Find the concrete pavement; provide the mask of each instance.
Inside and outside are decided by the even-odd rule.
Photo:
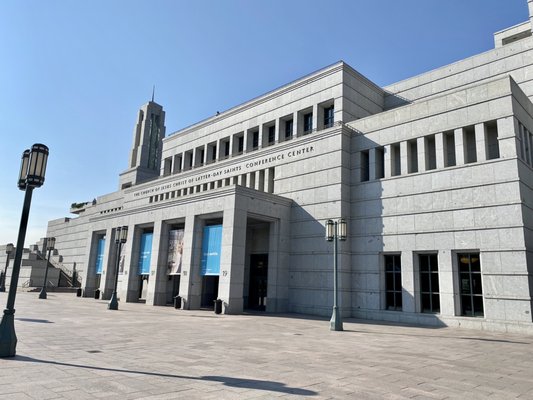
[[[422,328],[370,323],[352,320],[344,323],[345,332],[330,332],[328,320],[292,315],[219,315],[206,311],[188,311],[120,302],[119,311],[108,311],[105,301],[76,297],[72,294],[48,293],[48,300],[38,300],[38,293],[18,293],[16,307],[17,357],[0,360],[0,399],[266,399],[281,398],[344,399],[533,399],[533,337],[445,328]],[[0,292],[0,306],[4,307],[8,294]]]

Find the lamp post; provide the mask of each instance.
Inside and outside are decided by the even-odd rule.
[[[44,184],[46,168],[49,151],[48,147],[42,144],[34,144],[31,149],[23,151],[18,183],[19,189],[25,191],[24,200],[12,272],[7,303],[0,325],[0,357],[14,357],[16,353],[17,338],[15,333],[14,322],[14,315],[15,311],[14,306],[23,250],[27,227],[33,189],[38,188]]]
[[[43,286],[39,295],[39,299],[47,299],[47,290],[46,292],[47,282],[48,270],[50,261],[51,253],[55,246],[55,241],[56,241],[55,237],[49,237],[51,238],[46,238],[46,249],[48,250],[48,254],[46,266],[44,279]]]
[[[112,296],[108,305],[108,310],[118,310],[117,288],[118,282],[118,275],[120,263],[121,248],[124,243],[126,243],[127,239],[128,227],[126,226],[116,228],[115,236],[115,242],[117,251],[116,254],[116,266],[115,271],[114,290]]]
[[[330,322],[330,330],[338,331],[342,331],[343,329],[342,317],[338,307],[338,240],[345,241],[347,237],[347,225],[345,219],[340,219],[337,221],[330,220],[326,220],[326,240],[329,242],[333,241],[334,249],[333,248],[334,258],[334,299],[332,316]]]
[[[4,271],[0,274],[0,292],[5,292],[5,283],[8,265],[9,265],[9,258],[14,249],[14,247],[12,243],[10,243],[6,245],[6,262]]]

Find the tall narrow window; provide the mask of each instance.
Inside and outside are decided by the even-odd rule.
[[[382,147],[378,147],[375,152],[376,156],[376,179],[379,179],[384,177],[385,164],[384,155],[384,148]]]
[[[417,140],[413,140],[408,142],[408,173],[413,173],[418,172],[418,151]]]
[[[464,154],[465,158],[465,163],[472,163],[477,161],[476,144],[475,134],[475,130],[474,126],[471,126],[464,128],[463,139]]]
[[[500,157],[499,148],[498,135],[497,124],[495,120],[486,124],[486,137],[487,155],[487,159],[496,159]]]
[[[311,133],[311,132],[313,128],[313,112],[304,114],[303,118],[304,128],[304,134],[306,134]]]
[[[437,254],[420,254],[419,257],[420,283],[421,307],[421,311],[425,313],[440,313],[439,285],[438,262]]]
[[[445,159],[445,167],[455,166],[456,164],[455,147],[455,141],[454,132],[452,131],[450,132],[445,132],[444,135],[444,141],[445,149],[444,148],[445,155],[444,153]]]
[[[401,154],[400,145],[401,144],[397,143],[391,145],[391,172],[392,176],[396,176],[401,174]]]
[[[293,132],[293,120],[291,119],[292,120],[285,121],[285,139],[287,140],[292,138]]]
[[[386,308],[389,310],[395,310],[402,311],[402,296],[401,273],[401,256],[399,255],[385,255],[385,273],[386,295]]]
[[[271,126],[269,127],[268,128],[268,143],[269,145],[274,144],[275,140],[275,126]]]
[[[370,180],[369,179],[369,151],[367,150],[365,151],[361,151],[360,156],[361,158],[360,163],[361,161],[360,169],[361,173],[361,177],[360,178],[362,182]]]
[[[256,149],[258,148],[259,140],[259,133],[258,131],[254,131],[252,135],[252,149]]]
[[[480,262],[480,258],[479,253],[465,253],[461,254],[458,254],[459,277],[461,304],[461,315],[467,316],[478,317],[484,316],[482,282]]]
[[[242,136],[238,137],[238,153],[242,153],[243,152],[244,144],[244,138],[245,137]]]
[[[436,169],[436,150],[435,137],[436,136],[432,135],[425,138],[426,152],[425,156],[426,158],[426,169],[428,170],[432,170]]]
[[[332,127],[334,122],[334,107],[332,104],[330,107],[324,108],[324,129]]]

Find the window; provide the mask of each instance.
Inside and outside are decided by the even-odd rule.
[[[238,139],[238,153],[242,153],[243,152],[244,144],[244,138],[243,136],[239,136]]]
[[[463,143],[465,159],[465,163],[472,163],[477,161],[476,146],[475,130],[474,126],[470,126],[463,129]]]
[[[496,159],[500,157],[499,150],[498,134],[497,125],[496,121],[493,121],[486,124],[486,137],[487,155],[487,159]]]
[[[361,174],[360,178],[361,182],[368,181],[369,181],[369,151],[367,150],[365,151],[361,151],[361,156],[360,163],[361,161],[360,170]]]
[[[445,167],[456,166],[455,146],[455,142],[454,131],[444,132],[444,145]]]
[[[484,317],[483,304],[483,298],[482,283],[479,253],[464,253],[458,254],[459,278],[461,306],[461,315],[475,317]]]
[[[408,152],[408,173],[413,173],[418,172],[418,151],[417,140],[412,140],[408,142],[407,150]]]
[[[304,130],[304,134],[307,134],[311,132],[313,128],[313,113],[311,112],[312,113],[307,113],[303,115]]]
[[[334,107],[332,104],[330,107],[324,108],[324,129],[332,127],[334,122]]]
[[[435,137],[436,136],[432,135],[425,138],[426,154],[425,153],[426,159],[426,169],[428,170],[432,170],[436,169],[436,150]]]
[[[252,149],[257,149],[258,147],[259,137],[259,133],[260,132],[256,131],[252,133]]]
[[[384,147],[380,147],[375,149],[376,174],[375,179],[379,179],[384,177],[385,166],[384,151]]]
[[[401,273],[401,256],[399,255],[385,255],[385,273],[386,305],[386,309],[401,311],[402,309],[402,296]]]
[[[391,175],[393,176],[397,176],[401,174],[401,154],[400,145],[401,144],[397,143],[391,145]]]
[[[268,144],[270,145],[274,143],[275,141],[275,126],[271,126],[269,127],[268,128]]]
[[[425,313],[440,313],[439,285],[438,262],[437,254],[419,254],[419,261],[420,283],[421,311]]]
[[[289,139],[292,137],[293,133],[293,120],[291,119],[292,120],[285,121],[285,139]]]

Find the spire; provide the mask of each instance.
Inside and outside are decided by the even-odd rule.
[[[151,101],[154,102],[155,89],[155,85],[153,85],[152,97]]]

